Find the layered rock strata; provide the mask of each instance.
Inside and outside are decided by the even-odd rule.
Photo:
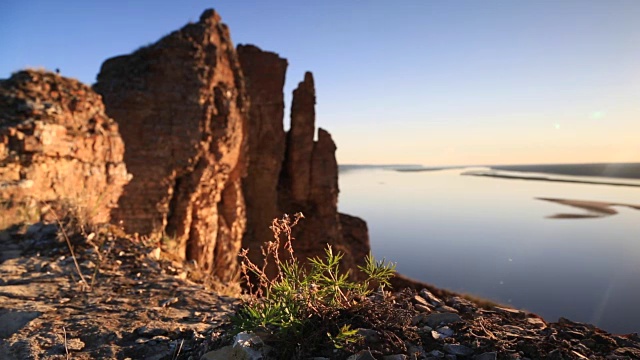
[[[102,66],[95,89],[103,96],[108,113],[120,124],[126,146],[125,160],[134,178],[127,187],[112,215],[116,221],[121,221],[126,231],[148,235],[161,233],[175,241],[174,253],[186,260],[195,260],[202,269],[209,271],[223,281],[233,279],[237,273],[237,257],[245,227],[245,208],[241,180],[246,170],[245,145],[246,120],[248,108],[241,69],[227,27],[214,10],[206,10],[200,20],[166,36],[156,43],[138,50],[132,54],[109,59]]]
[[[119,132],[117,123],[106,115],[100,96],[80,82],[45,71],[27,70],[15,73],[8,79],[0,81],[0,200],[2,208],[2,228],[18,223],[38,221],[43,209],[65,207],[79,217],[82,222],[101,223],[110,221],[110,210],[116,206],[123,187],[131,179],[123,161],[124,145]]]

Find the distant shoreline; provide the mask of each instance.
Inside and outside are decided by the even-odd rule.
[[[542,181],[552,182],[573,183],[583,184],[600,185],[618,186],[633,187],[640,187],[640,184],[622,183],[617,182],[599,181],[592,181],[572,179],[568,179],[554,178],[539,176],[521,176],[504,174],[490,173],[477,173],[467,172],[460,175],[469,176],[476,176],[497,178],[508,179],[523,180]]]
[[[426,166],[414,164],[387,164],[383,165],[351,164],[340,165],[340,170],[365,169],[384,169],[393,170],[401,172],[419,172],[473,168],[488,168],[493,170],[536,173],[560,175],[594,177],[629,179],[636,179],[640,180],[640,162],[626,162],[622,163],[595,163],[561,164],[498,165],[462,165],[440,166]]]
[[[487,166],[495,170],[510,171],[527,172],[574,176],[601,177],[632,179],[640,179],[640,163],[585,163],[583,164],[550,164],[528,165],[503,165]]]

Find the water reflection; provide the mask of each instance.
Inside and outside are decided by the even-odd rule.
[[[398,270],[406,275],[457,291],[467,292],[536,312],[551,320],[564,316],[577,321],[592,322],[610,331],[621,333],[640,331],[640,311],[637,306],[640,299],[640,241],[640,212],[634,208],[619,206],[625,204],[640,204],[640,188],[573,183],[510,180],[484,177],[460,176],[461,169],[424,172],[397,172],[388,170],[366,169],[340,174],[340,211],[360,216],[368,222],[374,255],[398,262]],[[604,208],[617,212],[616,216],[598,217],[587,220],[561,221],[547,219],[550,214],[558,214],[558,205],[567,206],[566,199],[582,201],[609,204]]]

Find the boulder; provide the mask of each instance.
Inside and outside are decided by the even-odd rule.
[[[214,10],[206,10],[197,23],[191,23],[159,40],[130,54],[109,59],[103,65],[94,88],[103,96],[107,111],[120,125],[126,149],[124,158],[134,178],[125,188],[117,209],[112,214],[114,221],[121,222],[127,232],[148,235],[163,234],[175,242],[174,253],[183,259],[196,261],[199,266],[223,281],[232,280],[237,274],[237,257],[245,227],[245,208],[241,180],[246,170],[245,136],[248,106],[240,64],[227,27]]]
[[[53,73],[40,70],[26,70],[15,73],[11,77],[0,82],[0,204],[3,214],[1,227],[5,228],[15,223],[37,222],[45,209],[67,207],[83,223],[103,223],[110,221],[110,214],[130,177],[123,161],[124,145],[116,122],[105,114],[105,109],[100,96],[87,86],[73,79],[65,78]]]

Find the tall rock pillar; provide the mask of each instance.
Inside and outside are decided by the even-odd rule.
[[[313,76],[311,72],[306,72],[303,80],[294,91],[292,100],[291,111],[291,126],[287,138],[286,160],[284,166],[286,184],[290,192],[291,200],[302,203],[308,201],[311,182],[311,162],[314,145],[315,121],[315,105],[316,101],[314,81]]]
[[[285,138],[283,119],[284,96],[283,89],[287,62],[276,54],[263,51],[251,44],[237,48],[250,100],[250,109],[248,137],[248,175],[242,182],[247,205],[247,230],[243,239],[243,247],[248,248],[250,259],[257,264],[262,264],[261,245],[272,238],[269,226],[274,218],[280,218],[284,214],[304,213],[305,217],[293,230],[295,255],[303,262],[309,257],[323,256],[327,245],[331,245],[333,249],[345,253],[343,264],[346,269],[354,269],[369,251],[369,244],[366,223],[360,219],[338,213],[338,167],[335,154],[336,146],[328,132],[318,128],[317,141],[314,141],[316,95],[313,75],[308,71],[293,93],[291,108],[291,127]],[[273,275],[275,268],[267,268],[268,272]]]
[[[328,244],[335,250],[344,253],[343,264],[347,269],[355,267],[349,246],[345,243],[337,210],[338,196],[338,167],[335,154],[337,148],[329,133],[323,129],[318,129],[318,140],[314,142],[315,124],[315,105],[316,101],[313,75],[308,71],[293,93],[291,112],[291,127],[287,135],[287,143],[286,156],[280,180],[279,194],[279,207],[281,212],[290,214],[303,211],[305,218],[294,230],[295,241],[294,248],[298,258],[304,260],[311,257],[322,256]]]

